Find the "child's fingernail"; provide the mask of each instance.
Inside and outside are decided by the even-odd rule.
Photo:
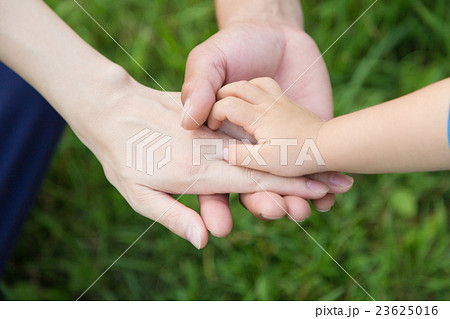
[[[319,212],[323,212],[322,213],[330,211],[331,207],[327,209],[317,209],[317,208],[315,209]]]
[[[308,180],[307,183],[307,187],[311,190],[316,193],[323,194],[328,193],[329,189],[327,186],[317,181],[313,180]]]
[[[181,122],[182,127],[186,127],[186,121],[187,121],[189,116],[190,116],[191,107],[190,98],[187,98],[182,109]]]
[[[347,175],[339,174],[340,173],[335,173],[330,176],[330,182],[336,186],[348,188],[348,187],[352,186],[353,182],[354,182],[353,178]]]
[[[186,236],[187,238],[191,243],[193,245],[198,249],[202,248],[201,247],[201,238],[200,233],[196,227],[192,225],[189,225],[187,231]]]
[[[229,159],[229,148],[224,148],[223,153],[223,159],[226,161],[230,160]]]

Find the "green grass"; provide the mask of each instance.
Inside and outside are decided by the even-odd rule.
[[[207,247],[200,251],[159,225],[155,225],[86,295],[84,299],[99,300],[242,300],[369,300],[363,291],[293,223],[286,219],[270,222],[258,221],[240,205],[234,194],[231,202],[235,224],[232,233],[224,239],[211,238]],[[450,236],[449,232],[450,176],[449,172],[358,176],[351,192],[340,197],[330,213],[315,213],[302,225],[376,300],[450,299]],[[151,221],[133,212],[115,189],[107,182],[95,157],[67,130],[61,142],[36,204],[14,253],[0,288],[2,299],[75,299],[147,228]],[[380,1],[325,55],[333,86],[337,115],[352,111],[402,95],[450,75],[450,38],[447,0],[425,1]],[[168,90],[180,90],[182,83],[185,59],[191,49],[216,31],[212,0],[184,0],[170,1],[156,0],[90,1],[82,0],[81,4]],[[372,1],[325,0],[321,1],[303,0],[306,27],[323,52]],[[155,88],[155,84],[70,0],[48,2],[84,39],[109,58],[123,66],[140,82]],[[195,196],[184,196],[182,202],[199,209]]]

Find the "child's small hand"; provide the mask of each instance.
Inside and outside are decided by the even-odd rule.
[[[218,91],[218,100],[211,111],[208,121],[209,127],[214,130],[219,128],[222,121],[227,120],[244,128],[247,132],[255,137],[257,144],[245,144],[238,141],[235,145],[231,144],[224,151],[224,159],[233,165],[243,166],[284,176],[296,176],[326,171],[327,169],[319,151],[318,140],[319,131],[324,122],[312,112],[305,108],[296,104],[287,97],[277,83],[270,78],[258,78],[253,80],[237,82],[226,85]]]

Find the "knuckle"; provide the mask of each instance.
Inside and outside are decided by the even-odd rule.
[[[237,100],[238,99],[232,96],[227,96],[218,102],[221,106],[227,109],[231,107],[236,103]]]
[[[132,209],[140,214],[143,214],[145,209],[144,205],[144,201],[141,194],[135,191],[131,191],[129,194],[129,197],[128,202]]]
[[[220,66],[226,66],[225,59],[222,52],[218,46],[214,42],[209,39],[193,48],[189,53],[187,58],[186,65],[188,67],[195,67],[199,65],[210,66],[208,67],[217,68]],[[219,67],[218,71],[223,72]]]
[[[147,207],[146,203],[152,202],[153,194],[145,187],[138,185],[133,185],[127,192],[128,196],[128,200],[127,200],[132,209],[140,214],[145,214],[149,207]]]
[[[140,203],[134,199],[132,198],[131,197],[128,201],[129,204],[133,211],[142,215],[144,214],[144,212]]]
[[[104,165],[102,168],[105,176],[109,183],[113,185],[116,185],[117,182],[115,182],[119,180],[118,179],[116,172],[113,169],[108,166]]]
[[[168,209],[164,215],[162,222],[169,230],[173,230],[176,229],[180,221],[181,215],[177,212],[175,208],[172,207]]]
[[[250,82],[246,80],[241,80],[236,82],[235,83],[234,81],[233,86],[237,88],[241,88],[246,86],[250,84]]]
[[[194,59],[198,56],[201,56],[202,54],[205,50],[203,48],[203,44],[200,44],[195,47],[189,52],[187,60],[188,63]]]
[[[271,84],[275,82],[272,78],[268,77],[258,77],[260,78],[256,78],[250,81],[253,83],[264,84]]]
[[[249,81],[243,80],[239,81],[237,81],[226,85],[223,89],[224,92],[230,94],[236,93],[245,87],[249,84]]]
[[[273,78],[269,77],[262,77],[252,80],[256,84],[257,84],[264,88],[270,92],[273,92],[281,90],[280,86],[279,85]]]
[[[251,120],[249,124],[251,125],[252,124],[256,123],[263,114],[264,110],[264,109],[258,107],[254,107],[253,109],[252,107],[252,114],[250,118]],[[256,131],[256,126],[254,128]]]
[[[185,81],[183,84],[181,89],[182,97],[183,102],[185,102],[186,96],[193,90],[194,84],[192,81]]]

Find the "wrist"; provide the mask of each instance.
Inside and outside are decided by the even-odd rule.
[[[265,22],[273,24],[283,25],[303,29],[303,17],[299,1],[293,0],[216,0],[216,12],[219,28],[220,30],[227,27],[235,23],[250,22]]]
[[[90,78],[85,81],[80,81],[78,85],[65,95],[63,90],[58,95],[61,97],[56,99],[56,108],[83,143],[91,149],[92,140],[98,132],[100,128],[106,126],[102,122],[115,107],[124,103],[130,95],[137,83],[123,68],[116,64],[106,60],[107,63],[101,63],[101,65],[97,65]]]
[[[82,75],[77,80],[66,83],[62,83],[56,93],[52,98],[54,106],[67,122],[77,124],[84,121],[84,120],[104,111],[110,103],[126,91],[132,85],[134,81],[128,73],[120,66],[107,60],[108,61],[100,61],[95,65],[95,69],[87,67],[85,71],[89,71],[89,77],[81,70]]]
[[[323,123],[318,130],[316,141],[317,146],[320,153],[325,164],[325,166],[321,166],[322,172],[327,171],[342,171],[342,168],[339,168],[337,164],[338,160],[337,157],[341,156],[338,152],[334,152],[332,146],[336,144],[333,138],[333,133],[334,119],[331,120],[323,122]]]

